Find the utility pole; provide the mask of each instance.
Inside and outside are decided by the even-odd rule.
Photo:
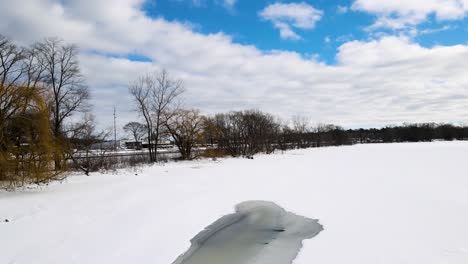
[[[114,104],[114,109],[113,113],[114,119],[114,151],[118,150],[117,149],[117,140],[116,125],[116,109]]]

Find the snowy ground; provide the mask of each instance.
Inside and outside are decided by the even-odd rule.
[[[428,264],[437,263],[468,264],[468,142],[362,145],[290,151],[284,154],[257,156],[253,159],[226,159],[218,162],[208,161],[174,163],[146,168],[138,172],[122,171],[116,174],[70,177],[65,183],[34,190],[26,190],[14,193],[0,192],[0,263],[61,263],[136,263],[169,264],[189,248],[191,238],[221,216],[232,213],[236,204],[249,200],[266,200],[274,202],[291,212],[319,220],[325,230],[312,239],[304,241],[304,246],[294,264],[329,264],[421,263]]]

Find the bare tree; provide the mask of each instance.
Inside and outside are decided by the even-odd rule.
[[[28,49],[18,47],[10,40],[4,36],[0,35],[0,118],[6,119],[15,114],[20,108],[24,109],[31,101],[34,89],[35,94],[44,92],[39,83],[42,79],[44,68],[42,64],[39,60],[38,50],[33,47]]]
[[[7,120],[15,114],[21,109],[25,107],[26,99],[27,94],[21,86],[20,81],[24,73],[22,62],[24,58],[24,52],[7,38],[1,35],[0,36],[0,150],[5,147],[2,144],[4,137],[4,131]]]
[[[37,44],[33,47],[39,54],[39,61],[43,70],[43,76],[42,81],[46,87],[50,110],[51,114],[52,128],[53,133],[57,140],[65,140],[64,122],[76,112],[87,110],[87,102],[89,98],[89,91],[81,74],[78,62],[77,55],[78,51],[76,45],[65,44],[61,40],[54,38],[49,38]],[[55,165],[56,169],[61,169],[63,158],[58,153],[55,157]],[[64,141],[61,145],[66,145]]]
[[[24,72],[22,66],[22,62],[24,58],[24,54],[23,50],[19,48],[10,40],[4,36],[0,34],[0,86],[6,89],[18,83]]]
[[[95,117],[91,114],[87,113],[81,122],[75,123],[73,127],[70,130],[70,147],[67,149],[70,151],[69,155],[75,167],[82,171],[88,176],[90,172],[98,170],[102,168],[106,157],[106,152],[110,149],[107,147],[103,147],[102,145],[110,133],[105,131],[97,132],[96,130]]]
[[[42,60],[42,57],[40,51],[37,47],[37,45],[34,45],[31,47],[23,50],[24,55],[23,66],[25,77],[23,82],[23,86],[28,87],[32,89],[39,89],[37,90],[43,94],[44,90],[42,86],[42,82],[44,79],[45,65]]]
[[[205,117],[204,119],[203,126],[203,130],[204,144],[208,144],[212,147],[214,147],[215,143],[218,144],[217,139],[219,139],[219,133],[220,135],[219,127],[217,126],[215,117]]]
[[[176,145],[179,150],[182,159],[193,159],[192,150],[196,143],[201,141],[202,135],[202,131],[204,123],[204,117],[200,114],[198,110],[185,110],[181,109],[175,111],[171,119],[165,124],[168,131],[174,140]]]
[[[41,96],[40,92],[42,92],[37,85],[41,75],[41,69],[37,65],[37,53],[32,49],[28,50],[17,46],[10,40],[4,36],[0,35],[0,150],[5,149],[5,129],[8,122],[11,118],[20,112],[24,112],[27,108],[31,106],[33,97]]]
[[[308,133],[312,131],[311,130],[309,122],[309,118],[308,118],[304,116],[296,115],[292,117],[293,134],[293,138],[292,138],[295,142],[298,148],[302,148],[309,147]]]
[[[214,121],[215,123],[218,146],[233,156],[250,156],[262,151],[269,153],[274,151],[280,129],[280,125],[275,120],[273,116],[256,110],[248,110],[246,111],[232,112],[225,114],[219,114],[215,116]]]
[[[317,126],[313,128],[314,133],[316,134],[315,141],[316,141],[315,144],[316,147],[320,147],[323,145],[325,138],[325,134],[329,131],[329,127],[325,124],[317,124]]]
[[[154,77],[154,87],[152,90],[152,112],[155,117],[154,136],[154,140],[157,142],[154,145],[154,153],[157,154],[158,144],[161,138],[163,130],[166,126],[165,125],[172,117],[177,111],[180,106],[180,101],[177,101],[179,95],[184,92],[184,88],[181,79],[172,79],[168,72],[164,68],[161,72],[157,73]],[[157,155],[156,160],[157,162]]]
[[[152,144],[153,140],[153,126],[154,122],[153,120],[153,116],[151,112],[151,100],[150,96],[153,85],[151,80],[148,76],[144,76],[139,78],[135,81],[131,83],[129,87],[129,91],[133,97],[137,107],[137,111],[143,118],[146,124],[146,129],[149,152],[150,163],[156,161],[156,156],[153,152]]]
[[[77,57],[78,53],[78,49],[75,45],[65,44],[61,40],[54,38],[49,38],[41,42],[36,44],[34,48],[40,53],[40,61],[44,70],[43,77],[43,81],[50,94],[50,105],[52,116],[52,126],[54,134],[57,138],[63,136],[64,121],[78,111],[82,111],[87,109],[87,101],[89,98],[89,91],[81,74]]]
[[[298,132],[300,133],[304,133],[308,132],[310,128],[309,119],[309,118],[303,116],[297,115],[296,115],[292,117],[292,121],[293,129]]]
[[[146,122],[151,161],[157,161],[157,155],[158,143],[162,137],[166,122],[171,119],[175,110],[179,108],[180,104],[177,100],[178,98],[184,91],[183,85],[181,80],[171,78],[169,74],[165,69],[160,72],[146,75],[140,78],[131,84],[129,89],[137,105],[138,112],[142,115]]]
[[[124,131],[131,134],[132,135],[135,142],[139,142],[145,134],[147,130],[146,126],[145,125],[138,122],[128,122],[123,128]]]

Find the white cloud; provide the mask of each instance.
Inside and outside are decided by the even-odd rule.
[[[26,44],[47,36],[58,36],[81,47],[80,59],[82,68],[91,90],[96,114],[104,127],[112,123],[112,106],[116,104],[120,125],[137,117],[133,110],[133,103],[127,91],[127,84],[139,74],[166,67],[173,75],[183,79],[187,89],[185,100],[188,107],[199,107],[204,113],[250,108],[258,108],[286,118],[298,113],[309,115],[314,122],[333,122],[347,126],[354,125],[373,125],[417,121],[468,121],[466,114],[468,110],[468,45],[423,47],[404,37],[385,37],[372,41],[348,41],[339,48],[334,66],[318,62],[313,56],[306,58],[294,52],[280,51],[261,51],[255,47],[233,43],[231,37],[222,33],[206,35],[195,32],[185,24],[147,17],[140,10],[143,0],[115,0],[111,6],[106,0],[18,0],[14,1],[0,0],[0,32]],[[154,62],[136,62],[125,59],[125,54],[134,53],[151,58]],[[101,54],[112,53],[122,58],[111,58]]]
[[[352,9],[371,13],[377,15],[377,20],[371,28],[383,28],[400,29],[416,25],[426,21],[429,15],[435,15],[436,19],[440,21],[462,19],[467,15],[468,9],[468,0],[411,0],[399,1],[377,0],[357,0],[352,4]]]
[[[300,36],[295,33],[292,28],[307,29],[311,29],[315,27],[316,22],[320,20],[323,15],[323,11],[317,9],[306,3],[302,2],[300,3],[291,3],[287,4],[279,3],[272,4],[268,6],[259,13],[259,15],[263,20],[271,21],[276,28],[280,30],[280,36],[284,39],[300,39]]]
[[[237,2],[237,0],[223,0],[223,1],[225,5],[230,7],[234,6]]]
[[[203,0],[192,0],[192,4],[195,6],[198,6],[199,7],[203,5],[204,4]]]
[[[218,5],[223,6],[229,10],[232,10],[238,1],[239,0],[211,0],[213,1],[205,0],[173,0],[171,1],[176,1],[181,3],[184,2],[189,2],[192,6],[197,7],[206,7],[210,4],[214,4]],[[151,0],[154,1],[156,0]]]
[[[430,28],[421,30],[417,33],[419,33],[419,35],[426,35],[435,33],[445,31],[452,30],[454,27],[447,25],[444,26],[439,28]]]
[[[297,40],[301,39],[301,37],[293,31],[289,25],[289,24],[281,22],[277,22],[276,24],[275,22],[275,26],[280,32],[280,36],[282,39],[286,39]]]
[[[338,42],[346,42],[350,41],[354,39],[354,35],[352,34],[345,34],[347,35],[342,35],[337,37],[335,41]]]
[[[326,43],[330,43],[331,42],[331,38],[328,36],[327,35],[324,39],[325,44]]]
[[[338,13],[340,14],[344,14],[348,12],[349,11],[349,7],[348,6],[344,6],[338,5],[337,10]]]

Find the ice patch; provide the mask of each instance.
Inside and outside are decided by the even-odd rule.
[[[302,246],[302,240],[312,238],[322,231],[323,227],[314,219],[309,219],[286,211],[274,203],[263,201],[248,201],[237,205],[234,213],[222,217],[204,229],[191,240],[192,245],[187,252],[177,258],[172,264],[290,264],[296,257]]]

